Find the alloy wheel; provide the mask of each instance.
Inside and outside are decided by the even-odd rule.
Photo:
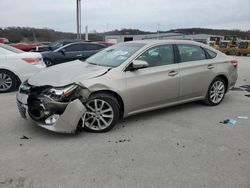
[[[94,99],[89,101],[84,105],[86,105],[87,111],[83,118],[84,126],[88,127],[89,129],[94,130],[100,131],[105,129],[111,125],[114,118],[114,113],[113,109],[110,104],[105,101],[101,99]]]
[[[222,81],[218,80],[214,82],[210,90],[210,98],[212,102],[216,104],[220,103],[223,98],[225,94],[225,85]]]
[[[0,91],[5,91],[9,90],[12,86],[13,82],[11,77],[10,76],[10,75],[4,73],[0,73]]]

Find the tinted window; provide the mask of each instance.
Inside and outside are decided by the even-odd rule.
[[[204,50],[207,52],[208,56],[207,58],[210,59],[215,58],[217,55],[218,54],[213,51],[206,49]]]
[[[104,48],[104,46],[96,44],[85,44],[84,46],[84,50],[88,51],[95,50],[99,50],[103,48]]]
[[[73,44],[65,48],[66,52],[72,52],[79,51],[83,51],[83,45],[81,44]]]
[[[239,44],[239,48],[243,49],[247,49],[248,47],[248,42],[240,42]]]
[[[179,50],[180,56],[180,61],[182,62],[186,62],[193,61],[202,60],[206,59],[206,56],[204,51],[201,47],[193,45],[185,44],[179,44],[181,45],[177,45]]]
[[[162,46],[157,46],[150,49],[146,51],[136,59],[141,60],[142,60],[147,62],[149,65],[149,67],[160,66],[174,63],[174,58],[172,45],[160,45]]]
[[[221,42],[219,45],[220,48],[227,48],[228,43],[226,42]]]

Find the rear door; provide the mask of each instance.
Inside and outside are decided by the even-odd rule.
[[[135,113],[144,110],[163,105],[170,102],[176,101],[178,97],[179,89],[179,75],[178,64],[174,60],[174,55],[173,46],[169,44],[161,45],[150,48],[140,55],[137,59],[145,61],[149,64],[148,68],[141,69],[133,71],[126,71],[126,77],[127,93],[126,95],[128,103],[128,112]]]
[[[72,45],[65,47],[65,51],[63,57],[64,55],[64,60],[65,60],[64,62],[68,61],[72,61],[78,59],[80,60],[83,59],[84,44],[72,44]]]
[[[214,70],[216,66],[214,62],[211,58],[208,58],[209,54],[201,47],[196,45],[188,44],[177,44],[177,49],[179,56],[179,63],[180,85],[180,100],[185,99],[189,99],[203,96],[207,89],[211,81],[215,76],[216,74]]]

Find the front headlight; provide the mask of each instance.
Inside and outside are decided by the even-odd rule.
[[[78,87],[79,86],[74,84],[72,85],[71,85],[59,88],[52,88],[45,92],[44,94],[55,100],[60,101],[68,98],[72,96],[74,92]]]

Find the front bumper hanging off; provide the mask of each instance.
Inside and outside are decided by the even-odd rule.
[[[86,112],[86,108],[85,107],[79,99],[77,99],[73,101],[68,103],[64,111],[61,115],[52,115],[50,118],[54,119],[48,123],[49,122],[43,121],[38,121],[34,120],[30,115],[29,116],[27,103],[28,99],[28,95],[20,93],[18,93],[17,96],[17,105],[20,113],[23,118],[31,121],[34,122],[39,126],[54,132],[63,133],[68,133],[73,134],[76,132],[79,122],[83,116]]]

